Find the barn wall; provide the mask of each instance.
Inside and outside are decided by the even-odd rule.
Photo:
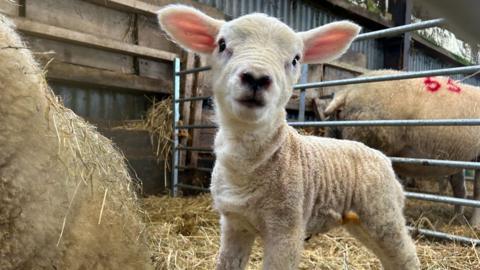
[[[420,71],[436,69],[457,67],[459,64],[452,61],[448,61],[439,59],[438,55],[436,55],[430,51],[426,49],[419,46],[415,46],[410,50],[409,65],[409,69],[412,71]],[[480,86],[480,78],[477,76],[463,80],[463,83]],[[465,77],[463,76],[464,75],[455,75],[451,77],[459,80]]]
[[[154,17],[95,3],[91,1],[71,0],[35,0],[13,1],[0,1],[0,12],[12,18],[28,46],[42,65],[46,65],[47,78],[53,90],[63,101],[66,106],[98,127],[101,132],[112,139],[126,155],[133,175],[137,175],[143,183],[145,194],[156,193],[163,190],[165,179],[163,162],[157,163],[152,149],[150,135],[146,132],[111,129],[127,120],[141,119],[150,105],[153,98],[161,98],[171,92],[172,63],[169,57],[157,56],[164,52],[174,55],[180,51],[158,31],[158,26]],[[24,6],[18,5],[23,2]]]

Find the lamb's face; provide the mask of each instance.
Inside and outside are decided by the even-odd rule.
[[[298,80],[303,44],[301,39],[287,26],[276,19],[262,14],[251,14],[224,24],[221,28],[216,38],[216,46],[211,57],[214,76],[214,92],[217,104],[221,108],[223,113],[227,113],[240,120],[247,121],[258,121],[274,114],[279,110],[283,110],[291,94],[292,84]]]
[[[171,5],[160,10],[158,14],[161,26],[174,41],[183,47],[198,53],[210,55],[213,68],[213,85],[217,109],[224,116],[246,122],[257,123],[262,122],[283,111],[292,91],[292,85],[298,80],[301,63],[321,63],[330,61],[338,57],[346,51],[354,38],[360,30],[358,26],[349,22],[337,22],[322,26],[306,32],[296,33],[277,19],[263,14],[250,14],[228,22],[214,19],[193,8],[181,5]]]

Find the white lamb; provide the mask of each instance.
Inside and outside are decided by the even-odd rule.
[[[217,262],[217,269],[245,269],[255,236],[260,236],[264,244],[264,269],[296,269],[305,237],[312,234],[323,232],[342,224],[379,257],[384,269],[419,269],[420,265],[413,242],[408,234],[403,215],[404,197],[402,188],[396,179],[389,159],[379,152],[356,142],[299,135],[295,130],[287,125],[285,107],[292,93],[292,85],[298,80],[300,63],[320,63],[330,61],[344,53],[361,28],[351,22],[336,22],[306,32],[296,33],[286,25],[275,18],[262,14],[252,14],[227,22],[214,19],[193,8],[179,5],[164,7],[158,13],[161,26],[171,38],[185,49],[211,56],[216,113],[219,129],[215,141],[216,162],[213,173],[211,190],[215,206],[221,215],[221,246]]]

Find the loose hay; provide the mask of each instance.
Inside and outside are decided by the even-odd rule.
[[[123,126],[115,127],[114,129],[136,130],[149,131],[151,142],[154,149],[154,153],[157,161],[166,160],[170,160],[171,153],[172,123],[172,100],[170,97],[159,101],[153,100],[151,106],[148,110],[146,115],[143,119],[139,120],[126,121]],[[169,163],[165,162],[166,170],[169,170]]]
[[[157,269],[213,269],[214,267],[216,253],[219,247],[219,231],[218,216],[212,209],[211,200],[209,194],[196,197],[183,198],[159,197],[149,197],[144,200],[145,209],[150,213],[151,222],[147,228],[158,240],[154,253],[154,258]],[[380,264],[373,254],[364,248],[361,244],[342,229],[337,229],[327,234],[315,236],[306,243],[301,262],[300,269],[354,269],[358,270],[367,269],[380,269]],[[419,257],[422,263],[422,269],[479,269],[480,260],[477,248],[463,246],[447,242],[443,243],[435,242],[424,239],[418,239],[416,243]],[[261,269],[262,258],[261,243],[257,240],[253,249],[248,269]],[[463,234],[470,229],[464,228],[461,232],[457,227],[441,226],[446,232]],[[407,213],[416,208],[415,204],[407,208]],[[410,215],[409,219],[417,219]],[[439,204],[434,206],[439,209]],[[440,223],[445,221],[440,219]],[[456,228],[452,231],[448,229]]]
[[[19,269],[151,269],[143,216],[135,192],[137,188],[128,174],[123,155],[114,148],[111,141],[99,134],[94,128],[58,102],[47,85],[43,73],[14,30],[12,25],[5,17],[0,16],[0,202],[0,270]]]

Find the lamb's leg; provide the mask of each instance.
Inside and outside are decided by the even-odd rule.
[[[220,250],[218,256],[216,270],[242,270],[246,267],[255,237],[254,234],[241,226],[236,218],[221,215],[221,239]]]
[[[268,230],[264,238],[264,254],[263,270],[293,270],[298,268],[300,257],[303,247],[304,234],[300,227],[296,227],[292,228],[283,228],[285,229],[273,228],[272,230]]]
[[[385,202],[378,202],[376,203],[371,200],[368,205],[369,209],[363,209],[358,213],[360,221],[355,223],[346,223],[345,226],[348,231],[359,240],[368,248],[378,256],[385,270],[413,270],[420,269],[420,263],[417,256],[415,245],[408,232],[402,212],[402,206],[391,201]]]
[[[463,173],[461,172],[450,176],[450,182],[452,189],[454,197],[459,198],[465,198],[466,196],[466,189],[465,182],[463,178]],[[455,208],[455,214],[458,215],[462,215],[464,211],[464,207],[460,205],[456,205]]]
[[[345,226],[348,231],[377,256],[380,260],[382,265],[385,270],[413,270],[420,269],[420,264],[416,254],[415,246],[406,229],[406,227],[402,228],[395,224],[384,225],[384,229],[388,229],[388,231],[382,232],[375,230],[367,229],[365,225],[357,224],[346,224]]]
[[[474,186],[473,195],[473,199],[479,201],[480,201],[480,170],[475,170]],[[480,208],[474,208],[474,210],[472,216],[470,220],[470,224],[475,227],[480,227]]]

